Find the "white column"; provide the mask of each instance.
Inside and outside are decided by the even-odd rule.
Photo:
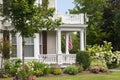
[[[84,30],[81,30],[80,33],[80,50],[83,51],[85,50],[85,43],[84,34]]]
[[[69,54],[69,33],[67,31],[66,36],[66,54]]]
[[[61,47],[61,30],[59,30],[57,31],[57,35],[58,47],[57,45],[58,49],[58,54],[62,54]]]
[[[37,33],[35,33],[34,44],[34,56],[37,60],[39,57],[39,52],[40,54],[39,50],[40,52],[39,47],[39,34]]]
[[[20,33],[17,33],[16,36],[17,48],[17,58],[18,58],[22,59],[22,36],[21,38]]]
[[[9,36],[10,46],[12,46],[12,34],[9,34]],[[10,49],[10,55],[12,53],[12,49]],[[16,38],[16,37],[15,36],[15,38]]]
[[[57,33],[57,46],[58,50],[57,55],[58,65],[61,65],[62,63],[62,57],[61,44],[61,30],[58,30]]]

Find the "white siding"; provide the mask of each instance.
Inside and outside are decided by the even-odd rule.
[[[47,53],[50,54],[56,54],[56,32],[54,31],[50,31],[52,32],[47,32]]]
[[[55,1],[57,0],[49,0],[49,7],[52,8],[56,8],[56,2]]]
[[[0,4],[4,3],[3,2],[3,0],[0,0]]]

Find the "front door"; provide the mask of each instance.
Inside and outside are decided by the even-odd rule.
[[[42,38],[43,50],[43,54],[47,54],[47,31],[42,31]]]

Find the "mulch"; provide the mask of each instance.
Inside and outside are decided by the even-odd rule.
[[[44,76],[40,76],[45,78],[52,77],[57,77],[70,76],[76,76],[74,75],[71,75],[63,73],[61,75],[57,75],[49,74]],[[110,72],[103,73],[101,72],[97,73],[93,73],[89,71],[84,71],[82,72],[75,75],[81,75],[90,74],[107,74],[105,75],[110,74],[112,73]]]

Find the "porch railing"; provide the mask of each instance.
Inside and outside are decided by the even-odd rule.
[[[39,61],[45,63],[50,64],[74,64],[76,61],[76,54],[40,54],[39,57]],[[61,63],[59,63],[59,62],[60,62]]]
[[[57,19],[55,18],[61,18],[62,22],[62,23],[67,24],[84,24],[85,23],[84,20],[85,15],[83,14],[55,14],[53,18]]]

